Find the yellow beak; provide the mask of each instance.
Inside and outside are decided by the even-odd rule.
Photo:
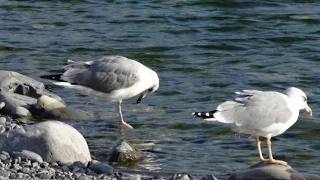
[[[305,109],[308,115],[309,114],[311,116],[312,116],[312,112],[311,108],[307,105],[306,105]]]

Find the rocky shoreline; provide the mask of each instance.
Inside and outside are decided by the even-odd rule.
[[[92,160],[89,148],[85,139],[75,128],[58,120],[67,119],[87,119],[92,118],[92,115],[83,111],[67,107],[60,97],[50,92],[42,83],[15,72],[9,71],[0,71],[0,179],[101,179],[124,180],[162,180],[166,179],[179,180],[191,180],[195,179],[210,180],[218,179],[212,175],[197,177],[184,173],[176,173],[169,177],[163,177],[150,175],[147,176],[136,174],[121,173],[115,170],[108,164],[100,162],[96,160]],[[307,179],[320,180],[320,176],[316,175],[306,174],[297,172],[289,166],[285,166],[263,163],[259,163],[234,174],[227,179],[231,180],[238,179]],[[119,163],[138,162],[143,158],[144,154],[137,148],[125,141],[121,141],[110,151],[107,161]],[[37,123],[28,120],[31,118],[37,118],[45,121]]]

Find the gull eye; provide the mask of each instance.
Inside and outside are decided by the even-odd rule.
[[[306,102],[307,100],[307,98],[305,97],[303,97],[303,101]]]

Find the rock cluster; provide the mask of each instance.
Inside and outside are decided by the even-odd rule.
[[[22,118],[20,117],[27,118],[32,116],[36,117],[49,119],[50,118],[58,120],[63,119],[89,119],[93,116],[88,113],[80,110],[66,107],[62,99],[58,96],[52,93],[46,89],[44,84],[28,77],[12,71],[0,71],[0,109],[2,114],[6,114],[13,117]]]

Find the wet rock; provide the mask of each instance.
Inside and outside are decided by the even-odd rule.
[[[13,130],[8,135],[0,134],[0,149],[6,151],[10,153],[15,152],[20,152],[24,150],[31,151],[40,155],[42,159],[48,162],[73,162],[78,161],[85,162],[91,160],[89,149],[86,141],[82,135],[75,129],[69,125],[62,122],[56,121],[47,121],[36,124],[27,126],[24,131],[22,128]]]
[[[11,116],[12,115],[16,117],[31,117],[31,114],[29,110],[25,108],[20,106],[17,106],[13,108],[11,112]]]
[[[2,116],[0,118],[0,125],[5,125],[6,121],[6,118]]]
[[[227,179],[230,180],[234,180],[255,179],[265,180],[270,179],[294,179],[301,180],[299,179],[310,180],[320,180],[320,176],[310,174],[300,173],[296,171],[290,166],[286,166],[275,164],[270,164],[266,162],[262,163],[258,163],[240,172],[237,172]]]
[[[58,100],[45,95],[42,95],[37,101],[37,108],[40,109],[45,109],[43,110],[48,111],[50,110],[59,108],[66,107],[65,104],[60,101],[58,101]]]
[[[27,150],[23,150],[20,152],[13,152],[12,154],[13,156],[17,156],[21,157],[26,158],[32,161],[36,161],[40,163],[44,162],[43,161],[42,157],[38,154]]]
[[[4,102],[0,102],[0,111],[5,105],[5,103]]]
[[[123,163],[125,164],[135,162],[141,160],[143,157],[142,152],[138,149],[127,142],[125,141],[121,141],[112,149],[110,154],[108,156],[108,161],[111,162]]]
[[[32,107],[36,105],[38,98],[42,95],[46,95],[55,99],[62,102],[62,99],[58,96],[52,93],[46,89],[43,83],[39,82],[28,77],[12,71],[0,71],[0,107],[4,106],[1,110],[1,112],[6,113],[12,115],[20,115],[11,113],[15,113],[15,108],[18,106],[25,108],[32,112],[33,108]]]
[[[102,163],[98,161],[92,161],[92,163],[89,167],[91,170],[98,174],[104,173],[109,174],[113,174],[113,168],[110,166],[106,164]]]
[[[42,95],[46,95],[62,101],[60,97],[53,94],[45,88],[44,84],[38,81],[34,80],[33,79],[13,71],[2,71],[1,69],[0,74],[0,90],[3,92],[9,92],[19,94],[26,96],[35,98],[39,98]]]
[[[89,113],[88,112],[77,109],[66,107],[60,107],[62,108],[53,109],[43,112],[39,117],[39,118],[44,119],[48,119],[65,120],[87,120],[92,118],[94,116]]]

